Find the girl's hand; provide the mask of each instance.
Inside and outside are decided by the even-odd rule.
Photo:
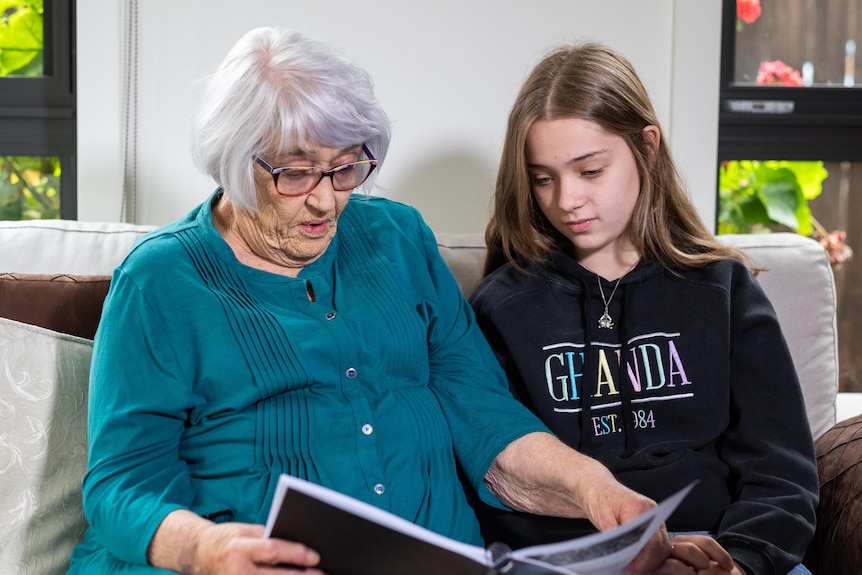
[[[678,535],[671,539],[671,554],[660,568],[655,571],[653,575],[746,575],[744,571],[736,565],[728,552],[713,538],[707,535]]]

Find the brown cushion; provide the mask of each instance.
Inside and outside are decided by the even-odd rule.
[[[106,296],[110,282],[110,276],[94,276],[55,274],[26,274],[0,273],[0,316],[21,322],[35,325],[52,330],[93,340],[101,315],[103,302]]]
[[[820,501],[817,512],[817,526],[814,538],[806,554],[805,563],[814,575],[859,575],[862,564],[862,414],[838,423],[818,439],[815,446],[820,479]]]

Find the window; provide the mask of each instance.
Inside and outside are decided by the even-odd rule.
[[[855,46],[862,48],[862,2],[858,0],[762,0],[723,0],[719,152],[720,159],[741,158],[821,159],[831,161],[862,160],[862,140],[859,136],[862,125],[862,54],[856,59]],[[746,6],[759,6],[761,11],[755,11],[746,15]],[[737,5],[741,14],[752,22],[747,22],[737,15]],[[756,79],[761,71],[761,83]]]
[[[841,391],[862,391],[862,52],[857,58],[857,46],[862,50],[862,0],[723,0],[718,160],[719,166],[718,228],[720,232],[793,231],[814,237],[830,248],[838,295],[838,317],[840,381]]]
[[[74,0],[5,0],[0,13],[0,219],[76,218],[76,140],[74,62]]]

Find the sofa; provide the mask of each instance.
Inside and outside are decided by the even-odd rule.
[[[24,222],[0,222],[0,372],[0,573],[39,574],[64,573],[71,549],[86,529],[81,507],[81,481],[86,465],[87,384],[92,343],[113,269],[136,240],[154,228],[147,226],[55,220]],[[817,442],[821,481],[821,507],[818,512],[818,531],[805,562],[818,574],[856,573],[862,561],[862,517],[860,487],[862,483],[862,410],[857,395],[838,393],[838,378],[835,287],[826,254],[814,240],[788,234],[721,236],[722,240],[744,250],[758,267],[766,268],[757,278],[777,309],[802,384],[810,428]],[[485,251],[481,234],[437,234],[438,246],[466,297],[479,281]]]

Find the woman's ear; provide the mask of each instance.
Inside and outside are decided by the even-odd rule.
[[[658,153],[661,135],[658,127],[654,125],[649,125],[642,129],[642,137],[649,154],[651,163],[655,161]]]

